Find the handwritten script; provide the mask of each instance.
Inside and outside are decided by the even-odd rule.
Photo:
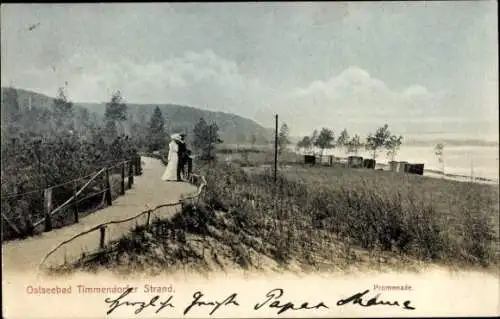
[[[363,299],[364,296],[369,293],[369,290],[365,290],[365,291],[361,293],[357,293],[354,295],[348,298],[337,301],[337,306],[341,306],[345,305],[349,303],[355,304],[363,307],[367,307],[380,305],[391,306],[396,306],[401,307],[398,301],[386,301],[378,300],[380,293],[368,300],[364,302]],[[411,302],[412,301],[408,300],[403,302],[402,307],[407,310],[414,310],[415,308],[411,306]]]
[[[278,315],[288,312],[309,311],[318,311],[330,309],[328,305],[323,301],[317,300],[316,301],[304,300],[297,302],[293,302],[285,298],[285,291],[281,288],[276,288],[267,292],[260,302],[254,303],[253,311],[258,311],[262,309],[270,309]],[[144,309],[151,308],[156,314],[165,309],[170,309],[175,308],[173,303],[174,295],[168,295],[164,296],[156,295],[146,301],[134,300],[131,298],[132,288],[129,288],[116,298],[105,298],[104,302],[108,305],[107,314],[109,315],[119,308],[128,308],[135,314],[141,313]],[[232,293],[222,298],[213,298],[200,291],[196,291],[192,296],[192,300],[185,306],[183,306],[183,314],[186,315],[192,312],[197,312],[197,314],[207,314],[211,316],[215,314],[222,309],[233,309],[241,306],[242,301],[240,296],[236,293]],[[342,306],[351,305],[363,307],[382,306],[387,306],[398,307],[404,310],[416,310],[409,299],[402,302],[394,300],[388,301],[383,300],[380,293],[372,297],[367,296],[371,290],[366,290],[343,299],[337,300],[336,306]]]
[[[237,295],[236,293],[231,294],[226,298],[221,301],[205,301],[201,298],[205,295],[199,291],[193,294],[193,300],[189,306],[184,310],[184,316],[195,306],[203,307],[204,306],[208,306],[212,309],[209,314],[210,315],[214,314],[220,307],[225,306],[240,306],[236,299]]]
[[[175,308],[171,303],[173,297],[171,294],[165,301],[158,301],[160,298],[159,294],[153,297],[148,302],[142,301],[128,301],[123,299],[133,291],[133,288],[129,288],[118,297],[114,299],[108,298],[105,299],[105,303],[110,304],[107,313],[108,315],[112,313],[116,308],[123,306],[129,306],[135,308],[134,314],[139,314],[145,309],[149,307],[153,308],[158,307],[158,309],[154,312],[157,313],[166,307]]]

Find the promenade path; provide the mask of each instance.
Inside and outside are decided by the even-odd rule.
[[[82,232],[100,224],[115,220],[121,220],[135,216],[148,208],[152,208],[161,204],[178,201],[184,195],[189,195],[196,192],[196,187],[186,182],[165,182],[160,179],[165,168],[161,161],[147,157],[142,157],[143,165],[143,174],[135,177],[135,181],[132,189],[126,191],[125,195],[114,200],[112,205],[81,218],[79,223],[50,231],[26,239],[10,241],[2,244],[2,256],[3,272],[29,272],[36,271],[39,264],[47,253],[62,242]],[[48,258],[45,264],[50,265],[61,264],[65,259],[69,261],[77,259],[84,252],[90,252],[98,248],[100,239],[100,231],[94,231],[72,241],[60,248]],[[105,241],[118,239],[128,232],[137,224],[145,224],[147,216],[145,215],[134,220],[123,223],[110,225],[106,228]],[[178,207],[167,207],[158,210],[152,218],[159,215],[166,217],[174,214]]]

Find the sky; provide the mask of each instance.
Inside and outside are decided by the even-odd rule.
[[[267,127],[274,127],[274,114],[279,114],[280,123],[286,122],[292,135],[307,135],[315,128],[328,127],[338,133],[344,128],[362,136],[387,122],[392,132],[406,136],[474,138],[498,141],[498,66],[497,3],[493,1],[466,1],[420,2],[221,3],[67,4],[1,4],[1,86],[13,86],[55,96],[58,88],[66,84],[70,100],[81,102],[100,102],[109,100],[113,91],[120,90],[127,101],[135,103],[173,103],[233,113],[252,119]],[[38,25],[30,31],[29,25]]]

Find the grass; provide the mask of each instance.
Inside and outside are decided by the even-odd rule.
[[[333,224],[346,225],[350,229],[344,232],[345,236],[355,239],[356,243],[369,250],[377,246],[385,250],[392,250],[421,259],[485,266],[493,262],[498,262],[498,249],[495,245],[498,235],[498,189],[493,186],[429,178],[415,175],[376,171],[320,168],[314,169],[297,168],[283,173],[293,181],[302,181],[311,187],[316,184],[318,195],[313,195],[324,208],[326,203],[335,203],[334,210],[323,209],[325,220],[332,219]]]
[[[498,261],[498,248],[494,245],[498,237],[498,191],[490,186],[425,178],[418,176],[368,170],[358,170],[323,168],[296,168],[281,172],[276,188],[268,172],[256,173],[249,176],[236,169],[213,167],[206,171],[210,186],[203,199],[216,210],[226,210],[232,213],[246,231],[251,231],[276,242],[292,242],[298,238],[302,241],[317,240],[309,237],[317,235],[320,229],[334,235],[344,243],[370,251],[386,251],[422,260],[467,265],[487,266]],[[287,255],[294,247],[282,247],[281,253]]]
[[[303,271],[338,270],[362,264],[372,267],[384,263],[397,268],[412,264],[433,263],[462,268],[495,268],[499,262],[498,237],[498,190],[492,186],[428,178],[420,176],[370,170],[295,166],[280,171],[276,185],[270,171],[248,173],[236,166],[219,162],[207,164],[200,169],[200,173],[206,176],[208,184],[198,203],[185,203],[182,212],[170,221],[155,221],[151,227],[138,229],[110,246],[109,251],[85,262],[81,261],[70,267],[96,269],[103,266],[113,269],[118,268],[125,272],[142,270],[162,272],[167,264],[170,270],[188,265],[194,269],[226,269],[234,266],[246,269],[262,269],[271,264],[276,268],[299,268]],[[176,232],[181,235],[172,236]]]
[[[221,161],[230,162],[242,167],[250,167],[264,165],[272,165],[274,162],[274,149],[268,146],[252,147],[244,147],[242,146],[238,149],[225,147],[217,150],[218,157]],[[279,159],[280,165],[287,165],[300,163],[300,161],[304,158],[300,155],[292,152],[287,149],[280,152]]]

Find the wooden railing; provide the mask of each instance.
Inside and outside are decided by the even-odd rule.
[[[169,207],[180,207],[184,201],[198,199],[207,184],[205,177],[200,175],[192,174],[190,177],[189,182],[197,186],[197,192],[190,196],[185,197],[173,202],[161,204],[153,208],[150,208],[141,212],[134,216],[123,220],[115,220],[100,224],[82,232],[77,234],[66,240],[65,240],[56,246],[46,254],[40,263],[37,269],[41,270],[47,259],[65,245],[85,235],[99,231],[99,243],[96,251],[102,251],[105,247],[106,235],[106,231],[109,226],[115,224],[119,224],[136,220],[142,216],[147,216],[145,225],[149,227],[151,220],[151,215],[162,208]]]
[[[112,205],[113,200],[111,191],[113,186],[119,185],[119,195],[124,195],[127,189],[131,189],[134,182],[134,176],[140,175],[142,170],[140,157],[136,157],[130,160],[117,162],[113,165],[102,168],[95,173],[40,190],[31,191],[21,194],[8,195],[5,197],[14,196],[18,199],[22,198],[22,195],[37,192],[43,192],[44,196],[44,216],[33,223],[30,220],[27,233],[31,236],[35,229],[43,224],[45,232],[53,230],[53,218],[70,208],[72,208],[73,222],[78,224],[80,211],[78,205],[82,201],[102,194],[101,204],[105,203],[108,206]],[[53,205],[53,190],[57,188],[69,184],[73,184],[73,195],[61,204],[54,208]],[[18,235],[22,235],[23,231],[21,230],[2,212],[2,217],[7,223]],[[92,184],[96,182],[100,189],[88,195],[82,196],[86,190],[88,191]],[[90,178],[78,190],[77,183],[87,178]],[[115,181],[111,181],[111,176],[120,176]],[[119,169],[120,173],[112,174],[114,169]],[[97,178],[101,178],[100,182]]]

